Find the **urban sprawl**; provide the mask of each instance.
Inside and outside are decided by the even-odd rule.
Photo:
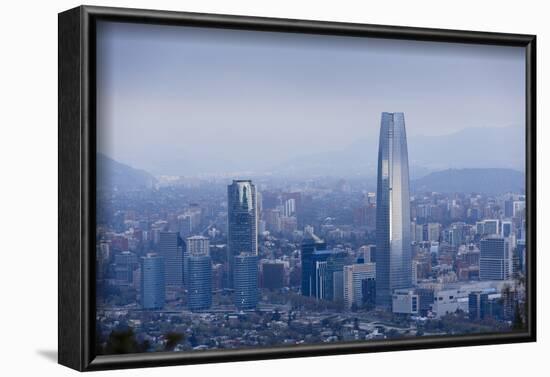
[[[249,179],[162,177],[155,187],[131,190],[98,190],[96,273],[96,347],[99,354],[253,348],[377,340],[405,337],[507,332],[525,328],[525,194],[517,192],[507,194],[411,192],[404,117],[402,113],[382,113],[376,190],[369,192],[360,180],[325,177],[302,179],[265,176]]]

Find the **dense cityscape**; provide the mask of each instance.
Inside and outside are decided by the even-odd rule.
[[[377,181],[374,186],[361,177],[318,177],[314,178],[276,177],[268,174],[251,177],[217,176],[198,177],[162,176],[148,187],[98,189],[96,271],[97,298],[96,347],[99,354],[253,348],[377,340],[407,337],[452,335],[514,331],[525,328],[525,228],[525,192],[488,193],[478,192],[428,192],[411,190],[404,113],[383,113],[380,128]]]

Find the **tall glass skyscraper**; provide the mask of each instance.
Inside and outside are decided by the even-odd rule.
[[[190,255],[188,262],[189,283],[188,288],[188,308],[191,310],[199,310],[208,309],[212,303],[212,263],[210,255]]]
[[[197,235],[195,236],[187,237],[185,240],[185,245],[183,259],[183,265],[184,283],[186,288],[189,289],[190,280],[189,267],[189,259],[191,255],[197,256],[198,255],[209,255],[209,239],[206,237]]]
[[[163,309],[165,302],[165,262],[164,258],[153,253],[151,253],[146,256],[141,258],[141,304],[143,309]]]
[[[195,236],[186,238],[187,252],[185,263],[187,267],[185,273],[188,277],[187,287],[188,293],[188,308],[191,310],[202,310],[207,309],[211,306],[212,300],[212,262],[209,253],[209,239],[202,236]]]
[[[184,281],[183,276],[184,270],[183,259],[185,251],[185,245],[178,232],[160,232],[160,253],[165,262],[165,282],[167,286],[181,287]]]
[[[250,180],[233,180],[232,184],[228,186],[228,257],[230,269],[228,276],[230,280],[229,286],[233,285],[231,281],[234,275],[233,267],[235,256],[245,253],[253,255],[257,255],[257,206],[256,189]]]
[[[316,260],[317,261],[315,257],[318,252],[327,249],[326,243],[310,232],[303,240],[301,248],[301,266],[302,270],[301,279],[301,292],[303,296],[311,296],[315,297],[317,296],[315,280]]]
[[[376,305],[387,309],[391,308],[393,290],[412,287],[411,234],[408,152],[404,117],[404,113],[387,113],[382,113],[379,144],[377,190],[376,233]]]
[[[509,243],[507,239],[492,235],[480,241],[479,280],[506,280],[510,278],[512,271],[512,260],[509,248]]]
[[[333,300],[338,298],[340,289],[343,297],[342,274],[347,254],[344,250],[330,250],[326,248],[326,243],[322,240],[313,234],[309,234],[303,241],[301,249],[301,264],[302,268],[301,289],[302,296],[308,296],[326,300]]]
[[[259,299],[258,282],[258,256],[250,253],[242,253],[234,257],[234,272],[233,276],[234,284],[234,304],[239,310],[252,309],[256,307]]]

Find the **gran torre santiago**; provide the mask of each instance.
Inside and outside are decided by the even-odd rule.
[[[412,286],[411,240],[410,213],[409,172],[407,144],[404,115],[403,113],[390,113],[384,112],[382,115],[379,142],[376,213],[376,245],[377,255],[376,278],[376,305],[385,308],[391,308],[392,302],[392,292],[396,289],[408,288]]]

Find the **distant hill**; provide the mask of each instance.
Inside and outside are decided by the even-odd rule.
[[[458,169],[469,168],[475,166],[481,168],[498,168],[511,169],[523,171],[525,162],[525,137],[522,127],[479,127],[464,129],[451,134],[436,136],[413,136],[409,138],[409,166],[422,166],[429,169],[433,172],[451,168]]]
[[[451,168],[456,169],[463,169],[475,166],[482,168],[495,168],[523,170],[524,166],[524,151],[525,145],[522,130],[518,127],[480,127],[464,129],[450,134],[434,136],[412,136],[408,137],[409,166],[411,179],[419,178],[429,173]],[[290,159],[281,164],[270,169],[274,174],[299,176],[322,175],[348,176],[365,175],[375,177],[377,173],[378,135],[367,139],[361,139],[340,150],[323,151]],[[506,153],[496,153],[499,151],[506,151]]]
[[[97,187],[100,189],[111,189],[128,190],[148,188],[152,187],[156,183],[156,179],[152,175],[145,171],[136,169],[116,161],[98,152],[97,157]]]
[[[474,192],[496,194],[507,192],[523,192],[525,189],[525,177],[523,173],[512,169],[495,168],[481,169],[450,169],[431,173],[419,179],[411,181],[411,188],[413,192],[432,191],[445,193],[458,192],[463,192],[465,193]]]

